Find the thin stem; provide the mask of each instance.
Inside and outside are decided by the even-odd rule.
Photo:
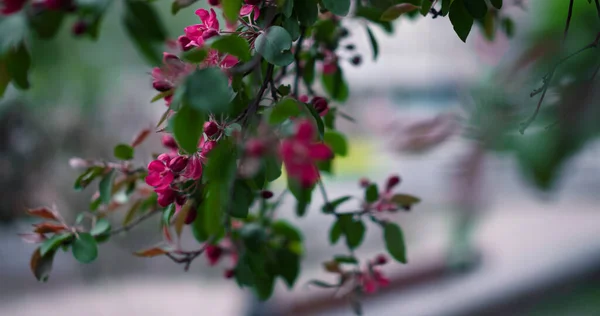
[[[111,231],[110,234],[111,236],[114,235],[118,234],[122,232],[126,232],[143,222],[154,215],[160,213],[156,207],[149,212],[140,217],[128,224],[117,229]]]
[[[295,79],[294,77],[293,94],[297,97],[299,97],[299,83],[300,79],[302,76],[302,69],[300,65],[300,55],[304,41],[305,37],[306,28],[302,27],[300,30],[300,36],[297,43],[296,48],[296,50],[294,56],[296,70]]]
[[[571,21],[573,9],[574,0],[570,0],[568,11],[568,13],[565,27],[563,39],[563,43],[565,41],[567,36]]]

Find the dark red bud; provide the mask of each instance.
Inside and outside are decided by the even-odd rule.
[[[210,245],[208,246],[207,246],[205,251],[210,265],[215,265],[219,260],[223,252],[222,248],[218,246]]]
[[[377,265],[385,265],[388,261],[387,257],[385,255],[379,254],[375,259],[374,264]]]
[[[213,29],[209,29],[202,34],[202,38],[205,40],[206,40],[215,36],[219,35],[218,31]]]
[[[274,193],[268,190],[265,190],[261,192],[261,197],[264,199],[268,199],[272,198],[274,194],[272,194]]]
[[[185,219],[185,224],[188,225],[192,224],[195,220],[197,216],[197,210],[193,207],[191,207]]]
[[[154,89],[160,92],[164,92],[169,90],[173,88],[174,87],[170,84],[166,82],[162,81],[156,81],[152,83]]]
[[[82,20],[79,20],[74,23],[72,27],[72,34],[76,36],[79,36],[85,34],[88,28],[88,23]]]
[[[209,0],[208,3],[212,6],[218,6],[220,4],[220,0]]]
[[[266,147],[264,143],[260,140],[256,139],[251,139],[247,141],[246,146],[246,151],[248,155],[254,157],[258,157],[262,156],[265,152],[266,151]]]
[[[362,63],[362,59],[360,55],[358,55],[354,56],[351,60],[351,63],[356,66],[360,65]]]
[[[245,4],[253,5],[257,5],[261,3],[263,1],[261,0],[244,0]]]
[[[393,175],[388,178],[386,186],[386,191],[391,191],[394,187],[400,183],[400,177],[397,175]]]
[[[209,137],[211,137],[215,135],[219,132],[219,127],[214,121],[204,122],[204,133]]]
[[[162,145],[170,149],[177,150],[178,148],[177,144],[175,140],[171,135],[167,134],[162,137]]]
[[[224,271],[224,276],[226,279],[230,279],[234,277],[235,275],[235,270],[233,269],[228,269]]]
[[[163,191],[159,194],[158,200],[158,204],[163,207],[167,207],[168,206],[174,202],[176,197],[176,193],[172,190],[168,189]]]
[[[186,36],[180,36],[178,39],[178,40],[181,50],[186,51],[191,49],[193,47],[189,46],[190,47],[186,46],[191,43],[191,40]]]
[[[171,159],[169,155],[163,153],[158,156],[157,159],[158,160],[162,161],[165,165],[169,166],[170,164]]]
[[[169,165],[171,170],[176,173],[182,172],[187,166],[189,159],[183,156],[179,156],[172,159],[171,160]]]
[[[319,97],[314,97],[312,101],[312,103],[316,111],[320,114],[328,109],[328,102],[325,98]]]
[[[176,203],[181,206],[185,204],[187,200],[187,197],[183,195],[180,195],[176,197]]]

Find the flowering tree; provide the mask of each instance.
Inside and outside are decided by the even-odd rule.
[[[347,139],[336,127],[336,120],[352,120],[340,106],[348,99],[349,89],[344,78],[343,65],[360,65],[361,57],[356,55],[346,62],[339,54],[340,50],[353,51],[355,46],[340,44],[349,32],[342,24],[344,17],[361,20],[370,39],[374,60],[378,57],[379,47],[371,27],[380,27],[388,33],[393,33],[393,21],[401,17],[448,17],[461,41],[466,40],[474,24],[479,25],[490,39],[498,29],[512,35],[514,23],[502,12],[503,0],[209,0],[210,9],[195,10],[199,23],[185,28],[176,41],[170,41],[150,0],[125,0],[124,26],[133,43],[148,62],[159,66],[152,69],[152,85],[158,92],[151,102],[164,102],[166,110],[156,125],[156,131],[142,130],[131,143],[118,144],[114,149],[115,161],[72,159],[70,165],[84,170],[75,182],[75,190],[81,190],[96,182],[98,187],[90,205],[72,224],[66,222],[55,208],[30,209],[27,213],[44,220],[23,236],[26,240],[40,244],[31,258],[31,271],[41,282],[48,279],[54,257],[59,249],[70,250],[78,261],[88,264],[97,258],[98,244],[157,214],[161,214],[164,243],[134,253],[142,257],[166,256],[187,270],[195,259],[204,254],[212,265],[227,258],[230,262],[223,276],[234,279],[242,287],[251,288],[262,301],[271,297],[275,280],[280,277],[290,289],[298,278],[303,251],[302,235],[292,222],[275,218],[283,197],[291,193],[297,202],[295,211],[298,218],[305,215],[313,194],[322,194],[325,203],[321,208],[323,215],[336,218],[329,235],[332,245],[343,240],[348,249],[347,255],[330,258],[324,265],[326,270],[339,276],[336,285],[317,280],[310,283],[318,287],[335,288],[344,286],[355,303],[363,293],[370,293],[389,282],[378,268],[389,260],[383,255],[361,262],[354,254],[366,232],[365,220],[370,220],[382,229],[382,242],[390,257],[401,263],[408,262],[401,227],[380,217],[382,213],[409,209],[420,201],[417,197],[395,191],[401,179],[393,174],[381,186],[366,179],[361,180],[362,196],[329,197],[319,174],[330,171],[332,159],[347,154]],[[11,82],[16,88],[27,89],[30,60],[26,37],[52,38],[68,15],[78,17],[72,28],[73,35],[95,39],[109,1],[45,0],[41,2],[22,0],[3,0],[2,13],[7,16],[22,15],[28,22],[24,32],[2,38],[0,65],[0,95]],[[137,166],[132,163],[136,148],[153,132],[161,133],[165,151],[155,156],[147,166]],[[194,250],[183,249],[177,240],[187,226],[200,245]],[[286,174],[287,188],[275,198],[268,186],[282,176],[282,169]],[[122,227],[111,227],[106,215],[122,209],[126,216]],[[197,5],[195,0],[174,0],[171,13]],[[360,210],[347,210],[343,205],[352,199],[360,200]],[[326,95],[316,95],[314,87],[318,77]],[[554,71],[539,92],[543,99]],[[118,194],[126,195],[127,202],[113,198]]]

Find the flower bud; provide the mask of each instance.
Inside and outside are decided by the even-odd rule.
[[[197,216],[197,210],[193,207],[192,206],[189,210],[184,222],[187,226],[188,225],[192,224],[195,220]]]
[[[87,22],[86,22],[82,20],[79,20],[75,22],[72,27],[72,34],[76,36],[80,36],[86,33],[87,32],[88,26]]]
[[[388,261],[387,257],[384,255],[380,254],[375,258],[374,263],[376,265],[385,265]]]
[[[183,51],[187,51],[191,49],[192,47],[187,45],[191,43],[191,40],[186,36],[181,35],[177,40],[180,46],[180,49]]]
[[[211,137],[215,135],[219,132],[219,127],[214,121],[204,122],[204,133],[209,137]]]
[[[202,151],[204,155],[206,155],[215,148],[215,147],[217,143],[214,141],[209,141],[204,143]]]
[[[246,142],[245,148],[246,146],[246,151],[248,155],[254,157],[258,157],[262,156],[265,152],[266,151],[266,147],[264,143],[261,140],[257,139],[251,139]]]
[[[394,187],[400,183],[400,177],[397,175],[393,175],[388,178],[385,191],[387,192],[391,191]]]
[[[314,97],[312,101],[312,103],[315,109],[320,116],[324,116],[328,111],[328,102],[325,98],[321,97]]]
[[[224,276],[226,279],[230,279],[234,277],[235,275],[235,270],[233,269],[228,269],[224,271]]]
[[[173,172],[178,173],[182,172],[187,166],[189,160],[187,157],[183,156],[178,156],[170,160],[170,165],[169,163],[170,168]]]
[[[307,103],[309,101],[309,97],[306,95],[301,95],[298,99],[298,101],[305,103]]]
[[[163,81],[154,81],[152,84],[154,89],[160,92],[164,92],[169,90],[173,88],[173,86],[167,82]]]
[[[206,255],[210,265],[215,265],[219,260],[223,252],[222,248],[218,246],[214,245],[210,245],[205,248]]]
[[[169,206],[171,204],[175,201],[176,195],[176,194],[173,190],[169,189],[165,189],[158,194],[158,199],[157,201],[160,206],[165,207]]]
[[[360,65],[362,63],[362,59],[360,55],[358,55],[354,56],[351,60],[351,63],[356,66]]]
[[[208,3],[212,6],[216,6],[220,5],[220,0],[209,0]]]
[[[263,190],[261,193],[261,197],[264,199],[268,199],[272,198],[274,194],[272,194],[274,193],[268,190]]]
[[[261,3],[263,1],[261,0],[244,0],[245,4],[252,5],[257,5]]]
[[[213,29],[209,29],[202,34],[202,38],[205,40],[206,40],[215,36],[219,35],[219,33],[218,31]]]
[[[175,140],[171,135],[167,134],[162,137],[162,145],[166,147],[173,150],[177,150],[178,148],[177,144]]]
[[[187,201],[187,197],[183,195],[178,195],[176,198],[176,203],[181,206],[183,206]]]
[[[157,161],[158,160],[162,161],[165,165],[169,166],[170,165],[171,157],[167,154],[163,153],[157,157]]]
[[[368,179],[363,177],[363,178],[360,179],[359,182],[360,187],[365,188],[367,188],[371,183],[372,182]]]

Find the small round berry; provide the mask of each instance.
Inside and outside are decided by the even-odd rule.
[[[272,198],[274,194],[273,193],[272,191],[267,190],[263,190],[261,193],[261,197],[264,199],[268,199]]]
[[[351,60],[351,63],[356,66],[360,65],[362,63],[362,59],[360,55],[358,55],[354,56]]]
[[[211,137],[215,135],[219,132],[219,126],[214,121],[204,122],[204,133],[209,137]]]

